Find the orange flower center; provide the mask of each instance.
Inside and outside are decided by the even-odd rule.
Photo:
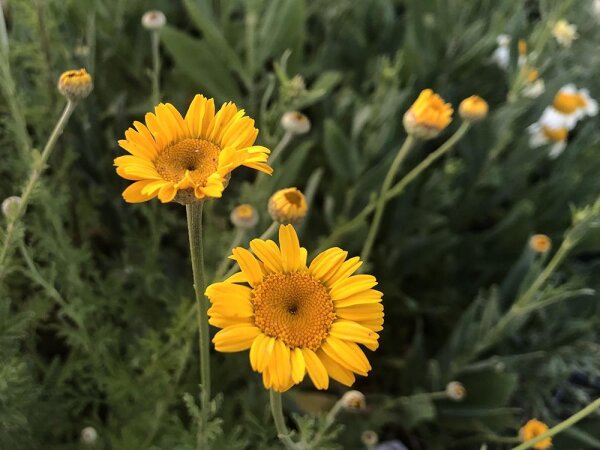
[[[567,136],[568,136],[568,132],[567,128],[563,127],[559,128],[550,128],[544,126],[542,129],[543,134],[550,140],[556,142],[560,142],[566,140]]]
[[[209,176],[217,170],[220,148],[211,142],[201,139],[186,138],[167,147],[159,153],[154,161],[155,166],[158,173],[163,179],[177,183],[184,179],[187,171],[194,184],[204,186]]]
[[[580,95],[568,93],[560,92],[555,96],[553,103],[554,108],[560,112],[564,114],[572,114],[580,108],[585,107],[586,103],[584,99]]]
[[[323,284],[306,272],[296,273],[279,273],[267,275],[261,284],[254,288],[253,293],[254,318],[256,326],[266,335],[280,339],[288,346],[292,348],[308,348],[316,351],[328,334],[335,317],[333,302],[326,288]]]

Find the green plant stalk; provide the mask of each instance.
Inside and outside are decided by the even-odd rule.
[[[239,246],[243,240],[246,234],[246,230],[241,228],[237,228],[233,239],[228,248],[228,251]],[[215,274],[214,279],[219,282],[223,277],[227,270],[231,261],[227,256],[221,261],[221,262]]]
[[[294,135],[291,131],[286,131],[282,138],[274,149],[271,153],[269,159],[269,164],[273,164],[279,157],[283,151],[291,141]]]
[[[596,410],[600,407],[600,397],[576,413],[545,432],[511,449],[512,450],[525,450],[533,447],[537,443],[547,438],[552,437],[561,432],[569,428]]]
[[[161,99],[160,88],[160,70],[161,66],[159,46],[160,41],[159,32],[158,30],[152,30],[151,33],[151,39],[152,61],[153,66],[152,69],[152,97],[153,107],[159,104]]]
[[[395,177],[403,162],[416,142],[415,137],[409,134],[406,138],[403,144],[396,155],[385,177],[379,196],[376,201],[375,210],[375,214],[361,253],[361,260],[368,262],[381,222],[385,208],[386,202],[385,198],[392,185]]]
[[[460,361],[459,368],[468,363],[495,344],[503,337],[506,327],[517,317],[532,310],[526,307],[531,304],[532,298],[535,294],[563,261],[575,244],[574,240],[567,235],[562,244],[545,268],[535,279],[528,289],[516,300],[510,308],[479,342],[470,354]]]
[[[302,448],[292,440],[289,432],[285,424],[282,407],[281,393],[271,390],[270,391],[270,403],[271,411],[278,435],[278,437],[288,450],[299,450]]]
[[[199,350],[200,372],[202,421],[200,429],[202,444],[202,449],[208,449],[207,437],[205,432],[209,416],[211,392],[209,331],[208,316],[208,301],[204,294],[206,288],[204,264],[202,217],[204,202],[200,201],[186,205],[186,210],[189,240],[197,314],[197,322],[199,334]]]
[[[2,50],[5,54],[8,59],[9,47],[9,42],[4,13],[3,9],[4,8],[0,7],[0,46]]]
[[[59,137],[62,133],[72,114],[76,106],[76,102],[68,101],[62,114],[56,124],[40,156],[34,161],[30,175],[21,195],[21,200],[15,211],[7,219],[7,224],[4,239],[0,253],[0,281],[6,273],[6,261],[15,236],[16,227],[18,222],[22,217],[31,198],[33,192]]]
[[[408,185],[417,178],[436,161],[452,149],[470,128],[470,123],[465,121],[461,125],[454,134],[437,149],[431,153],[408,173],[388,191],[384,198],[386,203],[401,194]],[[377,199],[370,202],[365,208],[350,221],[338,227],[325,241],[321,246],[321,249],[331,246],[342,236],[356,228],[361,224],[376,207],[377,203]]]

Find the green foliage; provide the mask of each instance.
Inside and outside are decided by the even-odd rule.
[[[298,230],[311,256],[325,245],[335,245],[359,255],[370,223],[370,216],[341,232],[373,199],[405,135],[401,118],[421,89],[431,86],[456,107],[464,97],[477,93],[490,102],[490,117],[472,127],[455,148],[389,201],[368,268],[384,293],[385,322],[378,351],[368,355],[374,370],[355,385],[368,396],[369,410],[360,414],[341,413],[332,426],[323,411],[333,395],[320,398],[307,382],[293,389],[322,399],[314,409],[285,394],[288,423],[298,441],[322,449],[361,449],[360,433],[370,428],[383,439],[401,439],[410,449],[510,449],[523,421],[534,416],[554,425],[598,396],[599,267],[599,132],[594,118],[580,121],[561,157],[549,160],[546,148],[530,148],[526,128],[537,119],[561,86],[572,81],[600,99],[596,81],[600,60],[596,47],[600,32],[590,1],[448,0],[234,0],[208,1],[37,0],[7,2],[5,9],[11,53],[0,56],[0,140],[3,162],[0,172],[1,198],[19,194],[64,105],[54,85],[62,70],[84,66],[94,76],[94,92],[77,109],[54,152],[15,235],[0,277],[0,449],[76,449],[84,426],[98,430],[97,449],[196,449],[198,433],[207,433],[215,449],[279,449],[262,380],[250,370],[247,354],[211,354],[215,397],[207,430],[199,430],[197,338],[194,320],[192,281],[183,208],[176,204],[125,204],[119,195],[127,183],[115,174],[112,160],[121,153],[116,144],[130,124],[151,109],[151,34],[140,26],[140,16],[150,7],[164,10],[169,23],[160,33],[162,99],[184,110],[195,93],[239,104],[258,123],[260,144],[274,149],[285,134],[278,123],[284,111],[300,109],[311,119],[311,132],[293,138],[278,160],[272,177],[237,170],[221,200],[206,204],[206,263],[209,281],[236,233],[228,222],[229,211],[240,202],[253,203],[262,217],[245,241],[258,236],[270,223],[265,204],[274,190],[295,185],[306,193],[311,211]],[[546,84],[546,92],[534,100],[519,94],[516,40],[527,39]],[[555,439],[555,449],[599,448],[597,413]],[[457,118],[439,138],[421,143],[410,154],[398,176],[404,176],[451,135],[461,121]],[[571,49],[559,47],[548,31],[559,16],[577,24],[580,36]],[[490,61],[500,33],[511,34],[513,58],[506,72]],[[554,247],[548,255],[534,254],[526,243],[534,232],[550,235]],[[448,381],[461,380],[468,392],[463,402],[452,402],[443,393]],[[566,248],[553,270],[545,272],[564,244]],[[330,392],[337,398],[346,388],[333,382]]]

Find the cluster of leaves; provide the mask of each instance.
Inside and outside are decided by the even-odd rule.
[[[43,145],[63,103],[53,85],[61,71],[83,65],[94,76],[95,91],[78,108],[52,158],[11,252],[10,269],[0,287],[0,448],[78,448],[81,429],[92,425],[99,434],[96,448],[196,449],[198,374],[196,332],[190,311],[193,296],[184,215],[179,205],[125,205],[119,194],[126,184],[115,175],[111,160],[120,153],[116,143],[128,126],[150,109],[150,34],[140,26],[140,16],[150,7],[164,10],[169,23],[162,31],[162,98],[183,109],[198,91],[221,101],[235,101],[257,120],[262,144],[274,148],[283,135],[278,120],[286,110],[302,110],[312,119],[311,133],[293,140],[270,176],[253,179],[251,171],[236,171],[223,199],[206,205],[207,267],[212,271],[226,254],[234,233],[228,221],[229,210],[241,201],[252,203],[262,213],[256,235],[269,225],[265,204],[274,189],[297,185],[310,199],[310,213],[300,228],[302,243],[313,253],[370,202],[405,135],[401,115],[422,88],[432,87],[453,104],[476,92],[490,102],[491,117],[471,129],[454,151],[389,203],[368,270],[377,275],[384,298],[386,321],[379,350],[370,356],[374,371],[357,385],[372,402],[368,414],[339,416],[346,429],[328,428],[321,440],[323,447],[361,448],[360,432],[375,429],[383,439],[400,439],[413,449],[505,447],[503,437],[514,436],[522,420],[534,416],[555,423],[599,395],[598,296],[600,233],[586,232],[535,296],[536,306],[488,342],[490,332],[549,262],[532,256],[526,241],[536,231],[550,235],[557,249],[572,221],[572,210],[595,202],[600,191],[598,150],[600,135],[592,121],[580,123],[561,158],[551,161],[543,149],[529,149],[525,127],[536,120],[559,87],[571,81],[590,89],[593,97],[600,98],[594,78],[600,67],[596,44],[600,31],[587,1],[572,2],[566,18],[578,25],[581,38],[568,50],[548,39],[539,57],[547,90],[540,98],[506,100],[513,79],[490,60],[499,33],[529,40],[544,34],[563,1],[479,0],[248,0],[119,1],[39,0],[9,3],[5,13],[10,37],[10,58],[0,66],[0,138],[3,157],[0,184],[2,197],[18,194],[38,149]],[[265,449],[278,446],[263,386],[249,368],[244,354],[214,354],[213,361],[214,390],[225,395],[215,405],[208,431],[218,448]],[[308,441],[324,429],[323,416],[301,417],[318,406],[331,404],[344,387],[333,386],[330,394],[316,395],[306,384],[287,397],[286,410],[300,415],[291,425]],[[557,448],[599,448],[599,418],[589,420],[556,442]],[[463,382],[469,394],[461,404],[431,397],[453,379]],[[366,221],[333,242],[357,255],[367,230]],[[404,172],[415,165],[454,131],[456,123],[438,139],[419,146],[408,158]]]

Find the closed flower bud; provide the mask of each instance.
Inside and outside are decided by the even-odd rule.
[[[352,390],[345,392],[341,399],[341,403],[342,407],[346,410],[353,411],[362,410],[366,409],[366,400],[364,395],[359,391],[355,390]]]
[[[89,445],[94,445],[98,439],[98,435],[96,430],[92,427],[85,427],[81,432],[81,439],[82,443]]]
[[[1,206],[2,212],[6,218],[12,218],[16,214],[19,207],[21,203],[21,197],[17,196],[11,196],[4,199]]]
[[[423,140],[432,139],[438,136],[451,122],[453,110],[450,104],[445,103],[441,97],[430,89],[426,89],[422,91],[417,99],[404,116],[403,122],[406,132],[410,135]]]
[[[461,401],[465,398],[466,394],[466,389],[463,384],[457,381],[452,381],[447,384],[445,391],[448,398],[454,401]]]
[[[91,75],[83,68],[78,70],[70,70],[63,73],[60,77],[58,83],[58,91],[70,101],[78,101],[88,96],[93,88],[93,83]]]
[[[544,253],[548,252],[551,248],[552,244],[551,239],[547,235],[543,234],[536,234],[530,237],[529,246],[534,252],[539,253]]]
[[[305,197],[301,191],[294,187],[280,190],[274,193],[269,200],[268,205],[268,211],[272,219],[277,222],[283,224],[293,224],[304,218],[308,209]]]
[[[284,114],[281,119],[281,125],[285,131],[293,134],[300,135],[308,133],[310,131],[311,125],[310,121],[307,116],[297,111],[291,111]]]
[[[259,218],[258,213],[254,207],[248,204],[241,204],[232,210],[230,215],[230,219],[233,225],[238,228],[243,229],[250,229],[257,225]]]
[[[380,441],[376,432],[371,430],[366,430],[362,432],[361,436],[361,440],[362,442],[366,447],[371,448],[375,446]]]
[[[487,116],[489,108],[487,102],[480,97],[475,95],[473,95],[465,99],[460,103],[459,108],[459,114],[463,120],[470,121],[478,121],[483,119]]]
[[[531,419],[520,429],[519,434],[520,439],[524,442],[534,438],[548,431],[548,426],[544,423],[536,419]],[[533,448],[537,450],[544,450],[550,448],[552,445],[552,439],[548,437],[536,443]]]
[[[141,21],[144,28],[148,30],[153,31],[159,30],[166,25],[166,17],[162,11],[156,10],[151,10],[143,14]]]

